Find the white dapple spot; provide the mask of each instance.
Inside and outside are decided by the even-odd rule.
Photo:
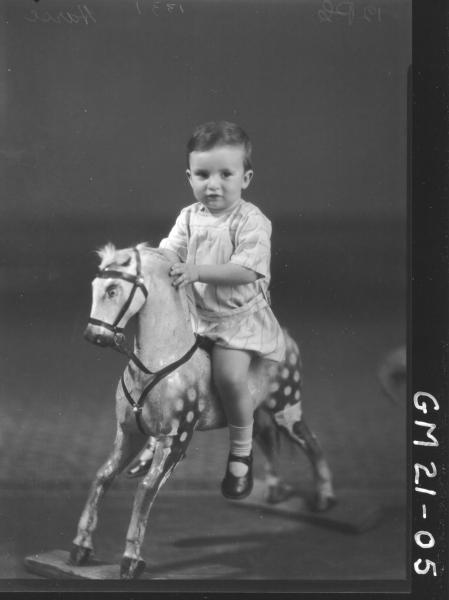
[[[183,442],[187,439],[188,435],[187,432],[183,432],[180,437],[180,441]]]
[[[194,413],[191,411],[189,411],[186,416],[186,421],[190,423],[190,421],[191,423],[194,417]]]
[[[292,390],[291,386],[286,386],[284,389],[284,394],[285,396],[289,396],[292,392]]]
[[[289,376],[289,370],[288,368],[284,368],[281,373],[281,377],[284,379],[287,379]]]
[[[293,425],[297,422],[301,420],[302,415],[302,411],[301,404],[297,402],[297,404],[285,406],[282,410],[274,414],[275,421],[280,425],[284,427],[291,432],[293,432]]]
[[[172,427],[172,428],[169,435],[173,435],[177,433],[180,423],[181,422],[177,419],[173,419],[171,423]]]
[[[289,356],[289,362],[291,365],[295,365],[297,361],[297,355],[292,352]]]
[[[271,377],[275,376],[277,372],[278,367],[275,363],[275,365],[271,365],[269,368],[268,373]]]
[[[175,407],[177,411],[182,411],[184,407],[184,402],[182,398],[178,398],[175,404]]]
[[[206,405],[205,401],[204,399],[200,399],[198,403],[198,409],[201,413],[203,411]]]
[[[298,370],[296,370],[293,375],[293,379],[295,382],[299,382],[300,378],[300,374]]]
[[[295,394],[294,395],[294,399],[298,401],[300,400],[300,395],[301,395],[299,390],[296,390]]]
[[[269,402],[268,400],[268,405],[270,408],[274,408],[275,407],[277,403],[276,399],[272,398],[270,398]]]
[[[192,402],[196,400],[197,394],[196,390],[193,388],[189,388],[187,391],[187,397],[190,402]]]
[[[270,390],[271,392],[275,392],[279,390],[279,386],[280,387],[278,382],[273,382],[270,386]]]

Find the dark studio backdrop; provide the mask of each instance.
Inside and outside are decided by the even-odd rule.
[[[85,5],[53,0],[13,0],[1,4],[0,155],[2,165],[0,283],[3,301],[1,328],[5,351],[1,363],[2,441],[0,480],[14,485],[50,486],[62,481],[88,481],[107,454],[114,435],[113,392],[124,361],[121,356],[86,345],[81,336],[90,311],[90,284],[96,264],[95,249],[109,241],[123,247],[145,240],[157,246],[182,206],[193,201],[185,176],[185,143],[195,124],[214,119],[234,120],[243,126],[253,141],[255,177],[245,197],[259,206],[273,222],[272,296],[274,311],[301,345],[304,363],[304,409],[329,456],[337,486],[396,490],[405,499],[405,405],[395,406],[383,397],[375,373],[384,354],[406,339],[407,69],[411,61],[410,4],[407,0],[356,2],[353,14],[329,10],[335,3],[318,1],[215,1],[89,0]],[[196,433],[190,454],[167,487],[204,479],[218,487],[226,453],[225,432]],[[284,472],[307,487],[311,477],[306,461],[285,451]]]

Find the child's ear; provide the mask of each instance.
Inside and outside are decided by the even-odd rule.
[[[192,184],[191,177],[191,173],[190,169],[187,169],[186,172],[185,172],[189,183],[190,183],[191,186]]]
[[[253,170],[250,169],[246,171],[245,172],[243,176],[243,182],[242,189],[246,189],[249,185],[252,179],[254,173]]]

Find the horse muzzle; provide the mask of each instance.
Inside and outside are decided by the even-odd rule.
[[[91,343],[93,343],[102,347],[114,346],[114,333],[100,326],[96,325],[88,324],[84,332],[84,338]]]

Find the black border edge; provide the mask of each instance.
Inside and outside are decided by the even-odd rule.
[[[414,598],[441,599],[449,597],[448,582],[448,452],[447,431],[449,299],[448,290],[448,223],[449,163],[448,159],[449,107],[449,5],[445,0],[413,0],[413,39],[412,196],[409,232],[411,236],[410,255],[412,272],[411,287],[411,309],[409,315],[413,329],[410,357],[408,401],[412,463],[409,478],[411,485],[412,507],[411,554],[412,593]]]

